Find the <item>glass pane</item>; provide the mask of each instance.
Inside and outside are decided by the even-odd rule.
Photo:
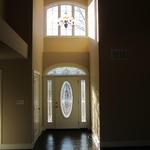
[[[78,36],[85,36],[86,34],[86,22],[85,9],[83,9],[79,7],[75,6],[75,35]]]
[[[62,15],[67,14],[71,16],[72,14],[72,6],[70,5],[61,5],[61,16],[64,16]]]
[[[82,70],[78,68],[72,67],[57,67],[59,68],[55,68],[49,71],[48,74],[49,75],[59,76],[74,75],[86,75],[86,73]]]
[[[88,36],[93,39],[95,39],[95,29],[96,31],[95,26],[95,0],[93,0],[90,4],[88,8]]]
[[[53,81],[49,80],[47,82],[47,107],[48,113],[47,111],[48,117],[47,120],[48,118],[48,123],[52,122],[52,82]]]
[[[86,122],[86,85],[85,80],[81,80],[81,122]]]
[[[56,7],[49,8],[47,11],[47,36],[53,36],[58,35],[58,23],[57,25],[58,17],[58,6],[54,6]]]
[[[64,117],[67,118],[70,116],[72,110],[73,100],[73,96],[71,84],[67,81],[65,81],[62,86],[61,89],[60,98],[61,110]]]
[[[61,29],[61,35],[64,36],[71,36],[72,34],[72,26],[68,26],[66,29],[62,24]]]
[[[65,16],[66,15],[70,17],[72,17],[72,6],[70,5],[61,5],[61,17]],[[66,29],[62,24],[61,29],[61,35],[64,36],[71,36],[72,34],[72,25],[68,25],[68,26]]]

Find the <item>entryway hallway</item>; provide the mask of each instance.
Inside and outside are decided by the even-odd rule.
[[[48,130],[44,131],[37,141],[33,150],[98,150],[92,141],[91,136],[91,132],[85,129],[70,129],[66,130]]]

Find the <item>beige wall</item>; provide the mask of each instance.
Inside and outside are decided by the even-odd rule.
[[[91,98],[91,108],[92,112],[91,110],[92,120],[92,131],[95,136],[100,140],[100,112],[99,107],[100,109],[99,94],[99,54],[98,43],[95,41],[91,39],[89,39],[90,58],[90,82]]]
[[[63,37],[65,38],[58,37],[54,38],[46,37],[44,39],[44,51],[47,52],[88,52],[88,38],[78,38],[70,37],[72,38],[66,37],[67,38]]]
[[[1,67],[3,72],[2,81],[2,144],[12,144],[31,143],[32,139],[32,110],[31,112],[32,104],[31,106],[32,98],[32,86],[31,69],[31,65],[25,60],[13,60],[11,61],[0,61],[0,69]],[[24,100],[24,105],[19,105],[15,104],[20,100]]]
[[[39,123],[40,129],[37,130],[42,130],[43,123],[42,122],[43,118],[42,120],[42,84],[43,62],[43,30],[43,24],[44,8],[44,4],[43,0],[33,0],[33,33],[32,38],[33,42],[32,59],[32,66],[33,74],[36,73],[40,73],[39,77],[40,77],[39,81],[40,79],[39,87],[40,93],[38,94],[39,96],[39,100],[40,106],[39,104],[40,114],[40,121]],[[34,113],[34,107],[36,106],[33,106],[33,115]],[[36,129],[33,129],[33,133],[35,130]],[[34,98],[33,98],[34,100],[36,99]],[[34,86],[32,87],[34,88]],[[32,90],[34,91],[34,89]],[[35,104],[34,102],[33,104]],[[35,120],[34,118],[33,120]],[[33,140],[35,140],[34,138]]]
[[[29,46],[29,55],[28,59],[24,60],[6,60],[0,61],[0,68],[1,68],[3,72],[2,83],[2,144],[22,144],[31,143],[32,141],[32,85],[32,48],[31,50],[32,44],[32,1],[28,0],[24,1],[16,0],[11,1],[9,0],[5,0],[5,18],[8,24],[12,26],[15,31],[26,41]],[[18,104],[15,104],[21,100],[25,101],[23,105],[16,105]]]
[[[68,63],[77,64],[82,66],[88,69],[89,71],[89,53],[87,52],[70,52],[72,53],[66,52],[59,52],[61,53],[55,52],[44,52],[43,59],[44,60],[43,64],[43,68],[44,72],[45,70],[53,65],[64,63]]]
[[[45,37],[44,40],[44,47],[43,66],[43,70],[44,70],[52,65],[63,63],[72,63],[82,65],[88,69],[89,69],[89,54],[88,43],[88,39],[87,37],[83,38],[79,37]],[[57,0],[52,1],[48,0],[45,0],[44,4],[47,5],[50,3],[57,2],[59,1]],[[76,0],[74,1],[81,3],[79,4],[87,5],[87,0],[84,0],[80,1]]]
[[[149,66],[150,62],[149,55],[150,57],[149,31],[149,27],[147,17],[149,9],[148,1],[142,2],[134,2],[129,0],[117,2],[117,6],[114,1],[110,0],[102,0],[101,2],[102,12],[100,16],[102,20],[102,31],[101,35],[102,41],[102,45],[100,57],[100,74],[101,80],[100,84],[101,96],[101,139],[101,145],[110,146],[108,145],[119,146],[117,145],[123,146],[138,145],[149,144],[150,138],[150,121],[149,117],[150,111],[149,107],[150,105],[150,87],[149,89],[150,81],[150,71]],[[118,59],[114,59],[112,56],[112,49],[126,50],[125,59],[121,57]],[[136,8],[140,8],[140,10]]]
[[[72,0],[70,1],[67,2],[74,2],[87,6],[87,0]],[[51,3],[60,2],[59,0],[44,0],[44,4],[45,6]],[[66,2],[68,0],[61,0],[61,2],[65,1]]]
[[[33,0],[33,37],[32,35],[33,41],[33,53],[32,51],[33,59],[33,63],[32,61],[33,66],[33,70],[35,70],[41,73],[42,73],[42,60],[43,56],[42,58],[43,46],[43,14],[44,8],[43,4],[43,0]]]
[[[89,43],[90,61],[90,84],[91,104],[92,126],[92,130],[93,134],[97,139],[95,140],[100,140],[100,105],[99,88],[99,55],[99,43],[97,41],[98,37],[97,36],[98,28],[97,24],[98,20],[96,19],[99,17],[96,17],[95,20],[95,37],[97,38],[93,39],[89,38]],[[98,14],[97,4],[96,0],[95,1],[95,16],[99,15]],[[89,0],[89,5],[92,1],[93,0]],[[92,16],[87,16],[90,17],[94,17]]]

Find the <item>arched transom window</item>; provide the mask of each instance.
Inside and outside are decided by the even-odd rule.
[[[78,75],[76,76],[80,75],[78,76],[82,75],[86,75],[86,72],[81,69],[74,67],[56,67],[58,68],[51,69],[47,74],[47,75],[58,76],[65,76],[69,75],[67,76]]]
[[[86,9],[79,6],[77,6],[73,4],[58,4],[58,5],[47,7],[46,12],[46,35],[49,36],[86,36]],[[65,15],[63,14],[68,14],[68,15],[73,17],[74,21],[74,25],[68,25],[67,29],[66,27],[62,25],[60,27],[58,24],[59,18],[60,18]]]

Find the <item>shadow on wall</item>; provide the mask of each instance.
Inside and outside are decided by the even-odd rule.
[[[149,87],[150,81],[149,77],[150,75],[150,71],[149,67],[150,61],[149,57],[150,53],[149,36],[150,31],[148,26],[149,24],[147,19],[149,12],[149,8],[147,7],[145,2],[138,2],[134,3],[128,0],[123,2],[121,1],[102,0],[101,3],[102,10],[101,17],[103,26],[102,27],[102,47],[100,51],[100,73],[101,71],[100,79],[101,83],[100,87],[102,92],[101,95],[101,120],[102,124],[101,129],[101,136],[102,146],[104,142],[112,142],[113,144],[125,142],[146,141],[150,139],[150,129],[149,131],[150,121],[146,118],[148,118],[150,112],[149,108],[150,102]],[[116,49],[120,50],[115,54],[118,56],[113,59],[112,55],[112,49]],[[126,59],[122,59],[122,54],[119,52],[121,50],[125,50]]]

